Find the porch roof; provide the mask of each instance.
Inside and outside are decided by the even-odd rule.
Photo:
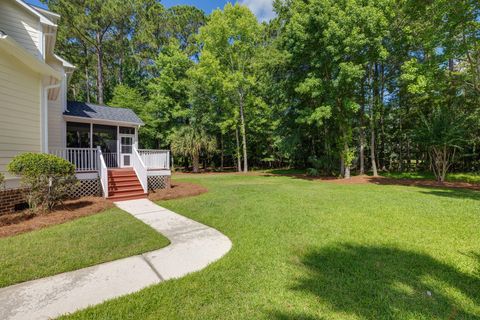
[[[80,102],[72,101],[67,101],[67,108],[63,115],[67,116],[76,117],[89,119],[94,120],[100,120],[131,124],[137,126],[144,125],[143,121],[130,109],[124,108],[118,108],[101,105],[97,105],[89,103]]]

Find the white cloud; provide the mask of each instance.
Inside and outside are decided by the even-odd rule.
[[[239,4],[245,5],[250,8],[250,9],[257,17],[260,21],[266,21],[270,20],[275,17],[275,14],[273,10],[273,0],[239,0]]]

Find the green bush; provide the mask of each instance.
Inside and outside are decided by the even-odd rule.
[[[36,211],[43,210],[50,211],[57,205],[67,198],[69,192],[77,183],[75,176],[75,166],[69,162],[56,156],[48,154],[26,153],[14,158],[8,165],[8,170],[13,174],[20,176],[22,187],[24,188],[27,201],[30,207]]]
[[[0,189],[3,188],[5,179],[4,175],[1,173],[0,174]]]

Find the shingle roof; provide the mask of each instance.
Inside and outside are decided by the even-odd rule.
[[[67,104],[67,109],[63,114],[67,116],[72,116],[92,119],[95,120],[104,120],[124,122],[137,125],[143,125],[143,122],[131,109],[111,107],[82,102],[68,101]]]

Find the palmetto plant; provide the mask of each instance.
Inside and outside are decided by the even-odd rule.
[[[209,135],[205,130],[196,128],[191,126],[184,126],[174,132],[170,137],[171,145],[171,149],[174,155],[187,157],[191,159],[193,170],[195,173],[199,171],[200,155],[203,153],[209,154],[215,152],[217,147],[216,140],[213,136]]]
[[[416,131],[416,137],[420,145],[425,146],[427,150],[432,163],[432,169],[438,182],[444,182],[447,173],[454,161],[457,150],[461,149],[463,144],[467,141],[466,118],[460,112],[456,112],[447,107],[439,107],[434,109],[429,117],[422,117],[423,126],[419,127]]]

